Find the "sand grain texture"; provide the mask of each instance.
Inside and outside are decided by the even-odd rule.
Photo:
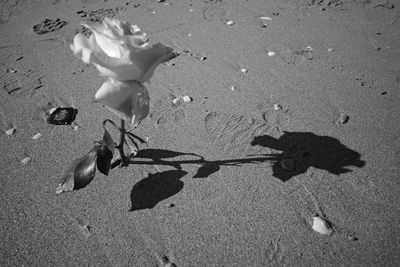
[[[0,184],[0,266],[34,265],[39,266],[254,266],[276,265],[299,266],[350,265],[371,266],[393,266],[400,261],[400,181],[400,17],[400,4],[396,1],[275,1],[253,0],[186,1],[182,0],[156,1],[69,1],[65,0],[29,1],[8,0],[1,2],[0,23],[0,143],[1,151]],[[82,32],[87,36],[91,33],[78,25],[81,20],[99,22],[106,17],[114,17],[139,25],[153,43],[160,42],[172,47],[180,55],[158,68],[148,87],[151,100],[150,114],[135,133],[149,141],[126,168],[112,168],[108,177],[97,172],[92,184],[80,190],[58,195],[55,190],[65,170],[73,160],[83,155],[102,134],[101,122],[107,118],[118,121],[110,111],[93,102],[95,93],[104,80],[92,66],[85,65],[72,55],[69,46],[75,33]],[[79,110],[73,125],[49,125],[45,116],[54,107],[72,107]],[[332,235],[321,235],[311,229],[314,216],[319,216],[329,222]],[[190,101],[172,102],[183,96],[190,96]],[[20,162],[28,156],[31,160],[24,165]],[[116,140],[119,134],[109,130]],[[15,127],[12,135],[5,133]],[[32,139],[39,132],[40,138]]]

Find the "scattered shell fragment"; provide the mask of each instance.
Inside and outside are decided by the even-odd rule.
[[[328,235],[332,234],[332,231],[328,225],[328,224],[325,220],[318,216],[314,216],[313,219],[312,229],[317,232],[324,235]]]
[[[180,104],[182,100],[181,97],[178,97],[174,99],[173,98],[172,103],[175,105],[179,105]]]
[[[241,68],[241,72],[243,73],[247,73],[248,71],[248,69],[246,68]]]
[[[11,128],[5,131],[6,135],[9,135],[10,136],[14,134],[16,130],[16,128],[14,127]]]
[[[337,123],[341,125],[346,124],[349,120],[349,116],[345,113],[341,113],[343,114],[340,114],[339,118],[337,122]]]
[[[58,107],[54,107],[50,109],[49,114],[51,115],[57,108]]]
[[[29,157],[25,157],[25,158],[21,160],[21,163],[24,165],[28,164],[31,160],[31,158]]]
[[[273,19],[271,17],[263,16],[261,17],[260,18],[260,19],[265,20],[271,21]]]
[[[281,110],[282,110],[282,106],[280,104],[276,103],[274,105],[274,110],[278,111]]]
[[[266,54],[271,57],[274,56],[275,56],[275,52],[271,51],[270,51]]]
[[[192,98],[190,96],[186,95],[182,97],[182,100],[186,103],[193,101],[192,100]]]
[[[288,171],[289,172],[294,170],[295,168],[295,161],[292,159],[283,159],[280,163],[282,168],[286,171]]]
[[[35,134],[32,138],[33,140],[37,140],[43,135],[41,133],[39,133]]]
[[[8,71],[6,72],[13,74],[17,72],[18,71],[12,68],[10,68],[6,70]]]
[[[235,23],[231,20],[229,20],[226,22],[227,23],[225,24],[230,26],[234,24]]]

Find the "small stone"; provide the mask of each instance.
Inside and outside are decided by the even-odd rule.
[[[349,121],[349,117],[346,113],[342,113],[342,115],[341,113],[338,120],[338,124],[342,124],[341,125],[345,124]]]
[[[334,48],[328,48],[328,52],[333,52],[334,50]]]
[[[192,9],[187,10],[190,12],[193,12],[195,10],[191,8]]]
[[[289,172],[294,170],[295,168],[295,161],[292,159],[283,159],[280,163],[282,168],[286,171],[288,171]]]
[[[182,100],[186,103],[192,102],[192,98],[190,96],[186,95],[182,97]]]
[[[231,20],[229,20],[226,22],[227,23],[225,24],[230,26],[234,24],[235,23]]]
[[[271,17],[263,16],[261,17],[260,18],[260,19],[265,20],[271,21],[273,19]]]
[[[241,68],[241,72],[243,73],[247,73],[248,71],[248,69],[246,68]]]
[[[24,165],[28,164],[31,160],[31,158],[29,157],[25,157],[25,158],[21,160],[21,163]]]
[[[33,140],[37,140],[43,135],[41,133],[39,133],[35,134],[32,138]]]
[[[14,134],[16,130],[16,128],[14,127],[11,128],[5,131],[6,135],[9,135],[10,136]]]
[[[230,88],[232,91],[236,90],[236,87],[232,85]]]
[[[267,54],[269,55],[267,56],[273,57],[271,56],[275,56],[275,52],[271,51],[270,50]]]

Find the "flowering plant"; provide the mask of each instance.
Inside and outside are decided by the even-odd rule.
[[[95,94],[95,101],[103,104],[121,119],[121,126],[117,127],[113,121],[107,119],[103,123],[104,132],[102,141],[95,142],[94,146],[86,155],[73,161],[63,176],[62,181],[56,189],[57,194],[75,189],[81,189],[91,182],[94,177],[96,168],[103,174],[108,175],[115,148],[118,148],[121,159],[121,164],[128,164],[129,158],[124,155],[123,146],[126,142],[130,146],[131,155],[135,155],[139,149],[136,140],[144,144],[144,140],[125,129],[125,120],[135,128],[149,114],[149,92],[143,83],[150,79],[158,65],[171,59],[176,56],[172,49],[160,43],[151,46],[148,41],[147,33],[142,33],[139,26],[106,17],[101,25],[86,23],[81,23],[93,32],[88,39],[80,33],[76,34],[70,47],[74,55],[87,64],[93,64],[102,75],[108,78]],[[120,141],[117,146],[105,127],[108,122],[120,130]]]

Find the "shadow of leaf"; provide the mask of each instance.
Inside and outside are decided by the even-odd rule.
[[[181,170],[169,170],[167,171],[161,172],[153,174],[150,174],[145,178],[136,183],[133,187],[131,191],[131,201],[132,205],[130,211],[140,210],[145,209],[150,209],[156,206],[159,202],[172,196],[179,192],[183,188],[184,184],[180,179],[188,173]]]

